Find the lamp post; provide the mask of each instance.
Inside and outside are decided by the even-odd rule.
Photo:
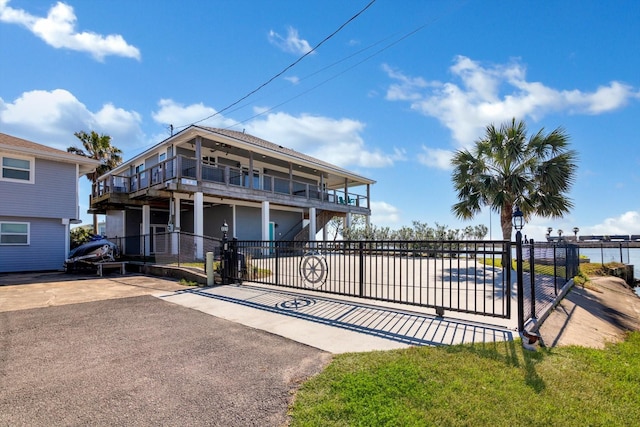
[[[227,234],[229,227],[225,220],[220,228],[223,235],[222,240],[221,266],[222,280],[222,284],[224,285],[228,284],[228,270],[229,266],[228,253],[228,242],[227,238],[228,238]]]
[[[518,206],[516,206],[512,214],[512,224],[516,231],[516,261],[517,283],[517,293],[518,315],[518,330],[522,333],[524,330],[524,306],[523,283],[522,235],[521,231],[524,225],[524,215]]]
[[[577,235],[579,231],[579,228],[578,227],[574,227],[572,231],[573,231],[576,243],[577,243],[578,239]]]
[[[561,229],[559,229],[558,232],[558,240],[561,241],[562,239],[563,230]]]

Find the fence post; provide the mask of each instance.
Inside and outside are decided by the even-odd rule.
[[[278,286],[279,284],[279,251],[280,241],[275,241],[275,285]]]
[[[502,258],[508,262],[503,263],[503,268],[506,273],[506,283],[508,284],[507,288],[506,297],[506,303],[507,305],[506,310],[507,318],[511,320],[511,298],[512,294],[511,289],[511,282],[512,260],[511,256],[512,252],[511,241],[506,241],[508,242],[503,243],[503,253]],[[483,257],[486,258],[486,254],[483,253]],[[492,251],[493,249],[493,242],[492,244]],[[496,255],[491,255],[494,257]]]
[[[557,244],[555,243],[551,243],[553,251],[553,262],[554,282],[554,290],[556,295],[558,294],[557,283]]]
[[[565,264],[565,284],[569,279],[569,273],[570,275],[569,266],[569,245],[567,242],[564,246]]]
[[[530,268],[529,266],[530,272],[530,277],[531,299],[531,312],[530,314],[532,319],[536,319],[536,309],[535,304],[536,300],[535,279],[535,262],[534,245],[534,241],[532,238],[530,241],[530,245],[529,249],[530,253],[529,258]]]
[[[516,255],[517,277],[517,292],[518,314],[518,330],[523,333],[524,330],[524,306],[523,283],[522,246],[522,235],[519,229],[516,233]]]
[[[359,244],[359,295],[361,298],[364,294],[364,242],[360,241]]]
[[[221,284],[226,286],[229,282],[228,279],[229,279],[228,275],[229,263],[229,246],[226,231],[223,235],[222,245],[221,262]]]

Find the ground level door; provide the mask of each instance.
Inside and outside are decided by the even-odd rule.
[[[151,224],[150,227],[149,242],[149,246],[150,254],[163,254],[167,252],[169,235],[166,224]]]

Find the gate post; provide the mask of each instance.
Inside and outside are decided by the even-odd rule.
[[[530,280],[531,300],[531,318],[534,319],[536,318],[536,310],[535,306],[536,302],[535,276],[535,263],[534,244],[534,240],[531,238],[530,243],[529,252],[530,250],[529,259]]]
[[[229,282],[229,271],[228,273],[229,265],[229,245],[227,237],[226,222],[221,228],[223,232],[222,246],[221,259],[221,281],[223,285],[227,285]]]
[[[364,294],[364,242],[360,241],[359,244],[359,295],[361,298]]]
[[[524,224],[524,215],[518,206],[514,206],[515,208],[512,214],[513,225],[516,230],[516,253],[517,275],[517,291],[518,313],[518,329],[522,334],[524,331],[524,305],[523,282],[523,262],[522,239],[522,235],[521,230]]]
[[[518,329],[520,332],[524,331],[524,306],[523,283],[522,246],[522,235],[519,229],[516,233],[516,252],[517,292],[518,314]]]

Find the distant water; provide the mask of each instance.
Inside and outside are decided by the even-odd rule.
[[[619,248],[605,248],[601,250],[600,248],[580,248],[580,254],[589,257],[592,262],[602,262],[606,263],[611,262],[620,262],[634,266],[634,277],[636,280],[640,280],[640,248],[629,248],[631,249],[622,248],[622,254]],[[636,287],[635,291],[640,297],[640,287]]]

